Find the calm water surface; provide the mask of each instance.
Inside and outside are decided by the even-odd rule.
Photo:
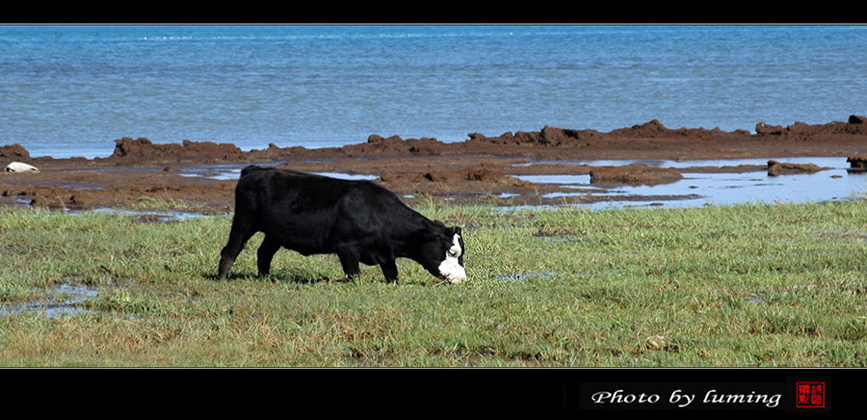
[[[492,136],[509,131],[536,131],[545,126],[608,131],[657,119],[669,128],[690,127],[753,130],[757,122],[786,125],[796,122],[825,123],[867,113],[867,26],[447,26],[0,26],[0,144],[21,143],[34,157],[109,156],[118,137],[146,137],[157,143],[178,143],[182,140],[232,142],[247,150],[278,146],[324,147],[364,142],[370,134],[408,138],[434,137],[447,142],[464,141],[472,131]]]

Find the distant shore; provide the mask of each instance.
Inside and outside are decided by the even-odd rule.
[[[475,198],[508,195],[511,201],[541,202],[538,195],[557,191],[559,187],[522,181],[511,175],[571,174],[605,174],[620,182],[654,183],[677,179],[677,171],[634,165],[624,168],[600,168],[591,162],[597,160],[663,159],[680,161],[712,159],[781,158],[799,156],[846,157],[867,154],[867,117],[852,115],[846,120],[813,125],[797,122],[786,127],[758,123],[754,134],[744,130],[728,132],[717,129],[689,128],[669,129],[656,120],[608,132],[544,127],[538,131],[505,133],[494,137],[472,132],[464,142],[445,143],[433,138],[406,139],[371,135],[366,143],[318,149],[270,146],[245,152],[233,144],[185,141],[181,144],[155,144],[147,139],[122,138],[115,141],[113,154],[106,158],[31,158],[27,150],[16,144],[0,146],[0,162],[4,167],[12,162],[28,163],[40,170],[34,173],[4,173],[0,178],[0,191],[6,204],[28,204],[68,209],[123,206],[143,197],[172,200],[214,208],[232,207],[235,180],[223,180],[183,175],[184,168],[206,165],[239,165],[257,163],[311,172],[332,172],[367,175],[403,196],[442,196],[471,201]],[[758,168],[733,167],[729,168],[700,168],[696,170],[721,171],[763,170]]]

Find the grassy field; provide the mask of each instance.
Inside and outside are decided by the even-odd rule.
[[[589,367],[726,366],[867,366],[867,207],[863,201],[827,204],[590,211],[569,207],[529,210],[503,210],[482,206],[456,206],[430,201],[418,209],[427,216],[465,227],[467,284],[442,285],[410,260],[400,260],[401,284],[385,284],[378,267],[362,267],[363,279],[350,283],[328,281],[343,276],[335,256],[304,257],[284,249],[276,255],[269,278],[255,276],[255,249],[262,238],[258,233],[238,259],[228,282],[214,278],[220,253],[232,221],[227,217],[192,218],[166,223],[134,215],[91,213],[73,215],[10,207],[0,209],[0,349],[0,366],[581,366]],[[52,316],[41,310],[14,310],[28,304],[51,301],[61,306],[72,289],[90,292],[65,316]]]

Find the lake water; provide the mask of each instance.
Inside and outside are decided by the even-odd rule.
[[[364,142],[370,134],[408,138],[434,137],[446,142],[464,141],[472,131],[494,137],[508,131],[536,131],[545,126],[608,131],[657,119],[669,128],[710,128],[754,130],[755,124],[825,123],[867,113],[867,26],[327,26],[174,26],[0,26],[0,145],[20,143],[35,157],[103,157],[112,154],[115,138],[146,137],[157,143],[179,143],[183,140],[235,143],[244,150],[291,146],[324,147]]]

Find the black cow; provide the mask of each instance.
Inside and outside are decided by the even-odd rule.
[[[259,275],[269,274],[272,257],[281,246],[306,255],[328,253],[337,253],[347,279],[359,275],[359,262],[369,265],[379,265],[388,283],[397,281],[398,275],[395,259],[399,257],[409,258],[417,262],[433,275],[452,283],[458,283],[467,279],[462,260],[465,250],[460,227],[447,227],[440,222],[429,220],[403,203],[394,193],[371,181],[344,180],[295,171],[249,166],[242,170],[235,192],[236,207],[228,244],[222,249],[218,277],[225,278],[235,259],[248,240],[257,232],[264,232],[265,236],[257,254]]]

